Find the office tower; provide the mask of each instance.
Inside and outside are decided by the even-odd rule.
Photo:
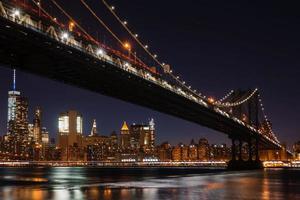
[[[172,159],[172,149],[171,144],[167,143],[169,142],[165,142],[161,144],[158,148],[158,156],[160,161],[171,161]]]
[[[209,160],[209,153],[210,155],[209,150],[210,150],[208,140],[206,138],[202,138],[199,140],[198,147],[198,159],[201,161],[205,161]]]
[[[121,128],[120,133],[121,133],[120,136],[120,146],[122,150],[126,150],[130,148],[130,134],[128,126],[125,120]]]
[[[82,116],[76,111],[71,110],[71,111],[66,112],[62,113],[59,115],[58,124],[58,147],[62,149],[62,160],[80,160],[81,158],[82,142]]]
[[[29,140],[33,140],[34,136],[34,125],[32,124],[28,124],[28,136]]]
[[[155,120],[151,119],[148,125],[142,125],[134,124],[130,126],[130,140],[131,148],[137,150],[142,150],[146,153],[149,153],[153,151],[155,147],[155,126],[154,121]]]
[[[97,136],[98,135],[97,128],[96,120],[94,118],[92,127],[91,131],[90,136]]]
[[[13,85],[12,90],[8,92],[8,115],[7,122],[8,128],[7,135],[12,136],[14,136],[15,139],[19,141],[23,140],[28,134],[28,103],[27,98],[23,97],[20,92],[16,90],[16,73],[14,69],[13,81]]]
[[[118,151],[118,137],[116,132],[114,131],[113,131],[110,136],[110,150],[111,154],[115,156]]]
[[[293,145],[294,159],[299,160],[300,160],[300,141],[297,142]]]
[[[193,138],[189,146],[189,154],[188,152],[189,156],[189,160],[194,161],[198,159],[198,149],[196,143],[195,144],[194,140]]]
[[[40,144],[41,144],[42,140],[42,135],[41,118],[42,112],[40,107],[37,107],[35,110],[34,118],[33,123],[33,137],[34,141]]]
[[[153,151],[155,147],[155,123],[153,117],[149,122],[150,138],[149,145],[150,143],[150,149]]]
[[[42,152],[42,156],[44,160],[47,160],[47,154],[51,152],[49,152],[50,142],[49,133],[45,127],[44,126],[41,130],[41,136]]]

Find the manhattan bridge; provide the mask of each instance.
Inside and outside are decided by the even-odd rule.
[[[272,129],[272,124],[266,115],[260,89],[232,90],[220,99],[214,99],[206,96],[189,85],[179,76],[171,66],[160,61],[157,55],[153,53],[149,46],[142,41],[139,35],[134,33],[129,26],[127,21],[123,21],[116,11],[115,7],[109,4],[104,0],[100,1],[111,16],[128,35],[137,46],[136,50],[132,48],[131,42],[123,41],[118,35],[85,0],[76,0],[82,7],[82,11],[91,16],[111,41],[110,45],[99,39],[82,23],[66,10],[65,6],[57,0],[0,0],[0,63],[9,68],[15,68],[68,84],[149,108],[164,113],[210,128],[228,135],[232,142],[232,157],[231,164],[239,166],[242,161],[242,146],[247,144],[248,154],[247,165],[257,166],[259,162],[259,150],[281,150],[283,146]]]

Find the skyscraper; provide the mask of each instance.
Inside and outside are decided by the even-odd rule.
[[[96,119],[94,119],[93,122],[92,129],[90,135],[91,136],[97,136],[98,135],[97,128]]]
[[[16,72],[14,69],[13,79],[13,83],[12,90],[8,92],[8,115],[7,122],[8,128],[7,135],[10,136],[15,136],[17,140],[19,140],[24,139],[24,138],[28,133],[28,103],[27,98],[23,97],[19,91],[16,91]]]
[[[130,126],[130,138],[131,148],[138,150],[142,150],[147,153],[149,153],[154,150],[155,140],[155,124],[153,119],[152,118],[149,122],[149,124],[147,125],[141,124],[143,125],[134,124]]]
[[[42,140],[42,135],[41,118],[42,112],[40,107],[37,107],[35,110],[34,118],[33,123],[33,135],[34,141],[40,144],[41,144]]]
[[[80,114],[76,111],[70,110],[72,111],[65,112],[60,114],[58,121],[58,147],[62,149],[62,160],[78,160],[78,156],[72,153],[71,151],[79,151],[82,147],[82,115]]]
[[[120,133],[121,131],[120,140],[120,146],[122,150],[125,150],[130,148],[130,134],[128,126],[126,122],[124,120],[124,122],[121,128]]]

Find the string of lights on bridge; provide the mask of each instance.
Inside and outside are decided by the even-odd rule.
[[[271,134],[271,135],[275,140],[275,141],[279,143],[279,141],[274,132],[273,133],[273,129],[268,118],[267,114],[265,112],[265,108],[263,102],[262,104],[262,99],[259,93],[258,95],[259,105],[260,105],[263,115],[265,121]]]
[[[234,92],[234,90],[232,90],[228,92],[225,96],[218,100],[216,101],[218,102],[222,102],[229,98]]]
[[[258,92],[258,88],[256,88],[251,94],[244,99],[240,101],[232,103],[227,102],[225,103],[220,102],[218,101],[214,102],[214,106],[215,105],[219,107],[235,107],[240,105],[243,104],[249,100]]]

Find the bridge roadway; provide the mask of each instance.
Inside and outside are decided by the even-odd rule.
[[[115,66],[112,64],[96,58],[77,49],[53,39],[44,34],[31,29],[0,16],[0,63],[4,66],[10,68],[16,68],[34,74],[81,88],[89,90],[104,95],[114,97],[121,100],[142,106],[196,123],[226,134],[230,137],[239,138],[247,142],[249,138],[259,138],[260,145],[265,149],[277,149],[281,147],[277,144],[273,143],[266,138],[254,131],[215,111],[212,106],[205,107],[193,101],[141,77],[128,72]],[[56,95],[54,94],[46,94],[46,89],[44,95]]]

